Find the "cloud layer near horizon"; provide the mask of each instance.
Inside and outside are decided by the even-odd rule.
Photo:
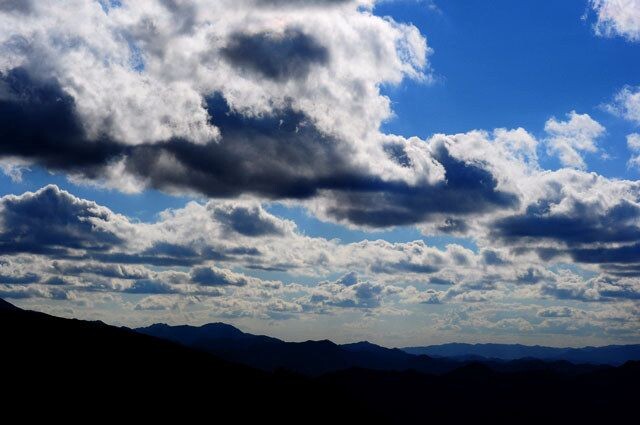
[[[495,330],[504,326],[514,331],[565,332],[575,316],[551,316],[542,306],[546,303],[580,303],[594,306],[576,310],[584,326],[617,334],[620,339],[636,337],[637,301],[640,297],[636,263],[606,262],[594,268],[590,259],[584,267],[591,277],[565,268],[548,268],[550,260],[543,260],[534,247],[513,242],[547,243],[557,256],[574,256],[579,263],[582,247],[592,240],[576,239],[578,233],[510,237],[500,235],[506,242],[475,251],[453,244],[439,250],[422,242],[392,243],[382,240],[347,243],[302,235],[293,223],[270,214],[258,203],[251,200],[190,202],[184,208],[164,211],[155,223],[137,223],[93,202],[81,199],[50,185],[36,192],[0,197],[0,238],[3,242],[0,271],[0,297],[28,300],[63,300],[79,305],[112,302],[115,297],[138,296],[132,307],[136,312],[182,310],[191,305],[205,306],[217,317],[249,317],[276,320],[299,317],[341,316],[345,311],[370,317],[407,315],[418,306],[456,306],[456,311],[474,312],[474,321],[466,317],[439,317],[441,330],[478,326]],[[528,306],[529,319],[519,318],[519,322],[504,321],[505,309],[513,309],[513,302]],[[256,271],[287,275],[287,280],[252,277]],[[526,215],[509,219],[565,221],[563,214],[554,219]],[[323,277],[336,274],[343,277],[329,281]],[[586,222],[576,226],[592,226],[597,224]],[[612,240],[623,238],[613,233]]]

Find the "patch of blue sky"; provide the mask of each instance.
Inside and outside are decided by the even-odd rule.
[[[427,38],[429,46],[435,50],[429,61],[436,77],[434,83],[407,82],[395,87],[384,86],[382,91],[392,99],[395,117],[384,125],[383,131],[410,136],[428,137],[436,133],[456,134],[476,129],[491,130],[495,128],[525,128],[540,140],[544,139],[544,124],[550,118],[564,119],[565,114],[573,110],[588,114],[607,128],[606,134],[599,142],[600,152],[585,157],[590,170],[610,177],[637,178],[639,172],[625,167],[630,154],[626,146],[626,135],[639,129],[632,124],[613,116],[602,108],[624,85],[640,85],[640,43],[630,43],[623,39],[597,37],[593,31],[594,17],[585,0],[569,0],[546,2],[531,0],[500,0],[490,1],[471,0],[467,1],[436,1],[437,9],[428,6],[433,2],[406,1],[380,2],[374,13],[416,25]],[[541,145],[540,161],[543,168],[556,169],[561,166],[556,158],[548,156]]]

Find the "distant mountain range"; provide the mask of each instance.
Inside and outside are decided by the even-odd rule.
[[[432,374],[444,374],[471,362],[481,362],[495,371],[552,370],[567,373],[578,373],[598,368],[594,365],[618,365],[630,360],[640,360],[640,346],[617,346],[577,349],[560,349],[548,347],[532,347],[517,345],[486,344],[482,345],[450,344],[439,346],[392,349],[365,342],[338,345],[330,341],[287,342],[271,337],[246,333],[230,325],[222,323],[212,323],[197,327],[185,325],[177,326],[157,324],[135,330],[141,333],[165,339],[214,354],[222,358],[238,362],[267,371],[283,369],[314,376],[355,367],[378,370],[400,371],[411,370]],[[445,353],[450,350],[451,356]]]
[[[99,419],[104,422],[129,421],[177,421],[181,423],[212,421],[299,423],[338,422],[377,424],[382,423],[514,423],[523,422],[558,423],[618,423],[636,416],[637,386],[640,381],[640,362],[630,361],[621,366],[577,366],[565,361],[545,362],[540,360],[484,361],[454,360],[417,355],[364,342],[339,346],[326,340],[291,343],[268,337],[246,334],[226,324],[211,324],[201,327],[156,325],[136,331],[96,322],[60,318],[19,308],[0,300],[0,373],[3,392],[3,416],[45,422]]]
[[[312,412],[314,417],[327,422],[336,417],[346,417],[355,422],[364,416],[367,423],[376,419],[366,406],[335,385],[285,373],[273,374],[223,360],[210,354],[161,339],[144,335],[129,329],[110,326],[100,322],[64,319],[37,312],[22,310],[0,299],[0,377],[3,415],[27,421],[33,419],[40,423],[51,423],[58,419],[64,422],[92,422],[98,419],[107,423],[120,423],[124,418],[133,423],[163,422],[173,419],[178,423],[223,422],[224,417],[240,423],[249,422],[300,423],[300,418]]]
[[[463,360],[483,359],[512,360],[532,358],[548,361],[566,361],[576,364],[595,364],[620,365],[630,360],[640,360],[640,344],[632,345],[613,345],[598,347],[568,348],[562,348],[539,346],[529,346],[517,344],[478,344],[451,343],[447,344],[419,347],[408,347],[401,350],[416,355],[425,355],[433,357]]]

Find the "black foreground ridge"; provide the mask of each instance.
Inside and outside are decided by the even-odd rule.
[[[34,419],[96,420],[175,419],[186,422],[271,421],[278,423],[337,422],[355,421],[359,423],[462,423],[467,421],[534,422],[582,421],[588,423],[637,417],[637,390],[640,379],[640,361],[630,361],[618,367],[602,366],[579,369],[568,363],[563,370],[557,367],[540,367],[541,361],[520,362],[519,366],[497,370],[495,366],[474,361],[457,363],[457,367],[435,373],[420,372],[415,369],[392,370],[381,367],[350,367],[312,376],[281,370],[265,371],[228,361],[205,351],[99,322],[65,319],[22,309],[0,300],[0,334],[2,338],[3,404],[5,416],[14,414],[23,421]],[[382,354],[366,344],[356,344],[340,350],[372,353],[379,358]],[[319,350],[332,342],[320,342]],[[316,351],[315,361],[323,359]]]

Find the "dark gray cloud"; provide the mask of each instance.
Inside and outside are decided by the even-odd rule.
[[[134,269],[118,264],[107,264],[87,262],[63,262],[54,261],[52,264],[53,269],[58,273],[62,275],[71,275],[92,274],[109,278],[128,279],[142,279],[148,277],[148,271],[135,268]]]
[[[640,277],[640,264],[602,264],[601,269],[611,275],[621,277]]]
[[[505,243],[515,246],[514,253],[524,253],[534,250],[542,260],[549,261],[561,256],[569,256],[575,263],[600,264],[603,271],[616,276],[636,276],[640,267],[640,228],[637,224],[640,219],[640,207],[624,199],[607,209],[580,201],[574,201],[569,210],[562,213],[551,213],[552,207],[562,199],[543,199],[529,206],[523,214],[499,219],[491,225],[491,235]],[[550,242],[552,246],[538,247],[541,241]]]
[[[635,243],[630,245],[611,248],[582,248],[569,250],[568,252],[575,261],[586,263],[640,263],[640,243]]]
[[[208,107],[214,123],[222,132],[223,141],[202,146],[182,141],[136,148],[127,163],[130,172],[149,179],[159,189],[179,188],[197,190],[212,197],[233,196],[248,192],[272,198],[311,198],[321,190],[330,191],[333,200],[326,211],[329,216],[356,224],[374,227],[382,227],[420,222],[435,214],[455,214],[464,215],[488,212],[501,208],[515,208],[519,202],[518,195],[497,189],[497,180],[490,172],[479,165],[465,162],[451,156],[444,144],[437,149],[436,158],[445,168],[447,180],[437,184],[412,186],[403,181],[385,181],[356,168],[349,160],[351,152],[336,140],[320,132],[300,113],[287,109],[268,117],[245,117],[231,110],[223,98],[216,96],[209,99]],[[179,167],[166,162],[167,157],[172,158]]]
[[[516,279],[518,283],[527,284],[535,284],[541,281],[544,277],[539,270],[532,267],[523,272],[518,274]]]
[[[439,285],[454,285],[455,283],[453,280],[434,276],[429,278],[429,282],[430,284]]]
[[[74,172],[89,178],[99,178],[104,174],[106,166],[117,160],[123,160],[128,174],[142,178],[156,189],[195,191],[210,197],[235,197],[246,193],[274,199],[307,199],[318,195],[320,191],[329,199],[325,214],[335,219],[369,227],[384,227],[422,222],[433,215],[448,215],[451,232],[465,230],[465,223],[458,216],[483,213],[518,206],[518,195],[497,188],[497,179],[480,164],[466,162],[452,156],[444,144],[435,148],[435,157],[445,169],[446,180],[433,185],[426,184],[411,185],[403,181],[387,181],[355,166],[351,160],[353,147],[321,132],[301,113],[287,107],[267,116],[249,117],[232,110],[220,94],[207,98],[207,108],[213,124],[220,129],[222,140],[201,145],[178,139],[162,143],[127,146],[108,139],[88,140],[83,127],[77,119],[73,100],[53,81],[44,82],[33,78],[23,70],[17,69],[4,75],[0,84],[0,156],[14,156],[38,163],[48,168]],[[267,230],[243,228],[234,222],[241,230],[250,232]]]
[[[493,250],[487,249],[488,250],[483,250],[481,254],[483,262],[488,265],[499,266],[509,264],[509,261],[502,258],[499,253]]]
[[[553,308],[548,308],[541,310],[537,313],[538,316],[544,318],[562,318],[573,317],[575,314],[574,310],[568,307],[551,307]]]
[[[50,169],[79,172],[88,177],[98,177],[105,165],[124,153],[125,147],[107,138],[100,138],[96,140],[89,140],[82,124],[77,117],[75,103],[72,97],[63,91],[57,82],[53,80],[45,81],[35,78],[22,68],[15,68],[0,76],[0,156],[11,156],[23,158],[40,164]]]
[[[363,308],[373,308],[378,307],[381,303],[382,294],[384,287],[380,285],[373,284],[368,282],[365,282],[354,285],[356,306]]]
[[[640,217],[640,207],[622,199],[618,204],[602,213],[593,212],[595,206],[580,202],[575,202],[571,211],[559,214],[550,213],[551,206],[560,200],[543,199],[534,204],[528,206],[524,214],[503,218],[493,223],[491,227],[493,236],[510,243],[521,243],[530,240],[548,240],[555,241],[567,246],[577,246],[583,244],[616,242],[620,243],[640,241],[640,228],[635,224]]]
[[[345,286],[351,286],[357,284],[359,280],[358,281],[358,276],[356,272],[350,272],[338,279],[337,282],[338,283]]]
[[[379,263],[371,266],[371,271],[374,273],[386,273],[393,274],[400,272],[423,274],[430,274],[439,271],[441,267],[435,264],[425,264],[413,263],[405,260],[392,263]]]
[[[208,267],[197,267],[191,270],[191,281],[194,283],[205,286],[243,286],[247,284],[247,279],[242,276],[231,273],[225,270]]]
[[[132,286],[123,291],[127,293],[138,294],[168,294],[179,293],[178,289],[170,284],[161,280],[157,279],[141,279],[135,281]]]
[[[20,196],[5,196],[0,203],[0,253],[6,254],[25,253],[35,253],[65,256],[69,249],[74,249],[97,252],[104,251],[124,243],[117,235],[101,227],[96,226],[97,222],[108,223],[112,218],[108,210],[99,208],[95,203],[76,198],[54,186],[48,186],[34,193],[26,193]]]
[[[244,70],[258,74],[269,79],[280,81],[303,78],[307,76],[312,66],[324,64],[328,61],[328,50],[321,45],[312,37],[296,29],[287,29],[284,33],[280,34],[266,32],[254,34],[236,33],[231,36],[227,45],[222,50],[223,57],[230,63]]]
[[[210,208],[214,218],[219,222],[225,225],[231,230],[246,236],[253,237],[271,235],[283,235],[285,230],[279,220],[272,216],[264,213],[259,206],[225,205],[217,205]]]
[[[22,285],[36,283],[40,281],[40,276],[34,273],[28,273],[18,275],[14,275],[0,274],[0,284],[15,285]]]
[[[640,287],[633,282],[608,278],[609,277],[598,277],[580,285],[564,285],[558,282],[552,282],[542,285],[541,289],[541,293],[558,299],[577,300],[586,302],[628,300],[640,300]]]
[[[32,0],[0,0],[0,12],[12,12],[24,14],[28,14],[32,12],[33,8]]]
[[[335,218],[357,224],[374,227],[383,227],[393,225],[413,224],[427,220],[430,216],[444,214],[466,215],[486,213],[498,209],[508,209],[517,207],[519,203],[518,195],[497,189],[497,179],[487,170],[476,164],[468,163],[453,157],[444,145],[439,145],[433,155],[444,167],[447,180],[431,185],[410,186],[401,182],[386,182],[371,177],[352,180],[350,188],[345,187],[334,193],[335,201],[327,210],[327,214]]]
[[[168,143],[140,146],[133,150],[127,162],[127,168],[130,173],[149,179],[156,188],[194,190],[212,197],[234,197],[246,192],[273,198],[310,198],[322,188],[340,185],[359,177],[358,171],[351,169],[347,151],[342,151],[339,142],[321,133],[302,114],[291,109],[282,110],[271,116],[246,117],[230,109],[223,97],[216,95],[207,99],[208,110],[214,123],[221,131],[222,141],[205,145],[196,145],[187,141],[175,140]],[[173,163],[165,160],[170,157]]]
[[[91,252],[86,255],[86,259],[96,260],[103,263],[124,264],[146,264],[158,266],[191,266],[203,263],[207,261],[224,261],[239,260],[243,257],[257,257],[261,255],[259,250],[255,248],[249,248],[239,247],[226,249],[207,246],[199,247],[161,242],[156,242],[150,247],[140,252],[129,253],[125,252]]]
[[[469,230],[469,226],[465,221],[461,219],[451,218],[446,218],[443,223],[437,227],[437,230],[442,233],[449,234],[466,234]]]

